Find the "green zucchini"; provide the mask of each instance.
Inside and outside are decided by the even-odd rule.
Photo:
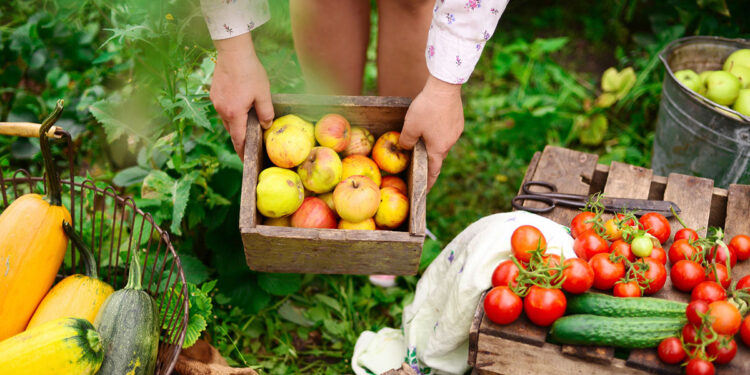
[[[665,338],[676,336],[686,323],[686,318],[664,317],[610,317],[582,314],[562,317],[553,323],[550,333],[550,339],[554,342],[562,344],[583,345],[611,346],[630,349],[637,348],[647,348],[656,347]]]
[[[601,316],[620,317],[669,317],[684,318],[687,304],[680,302],[667,300],[659,298],[641,297],[615,297],[599,293],[585,293],[578,295],[573,295],[568,297],[567,302],[566,315],[581,314],[588,314]]]
[[[105,350],[104,360],[97,375],[154,375],[158,349],[159,335],[159,322],[157,306],[153,298],[141,287],[141,271],[137,253],[131,261],[127,285],[109,296],[100,309],[95,320],[95,325],[102,338]]]

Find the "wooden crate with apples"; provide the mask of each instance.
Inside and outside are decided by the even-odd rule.
[[[255,114],[252,110],[248,119],[246,139],[239,225],[243,241],[247,264],[253,270],[267,272],[317,273],[338,274],[384,274],[409,275],[417,272],[425,236],[425,214],[427,171],[427,156],[424,144],[420,140],[411,153],[411,159],[405,171],[401,173],[408,188],[409,212],[404,224],[393,230],[361,230],[305,228],[263,225],[262,217],[256,206],[257,198],[256,189],[260,172],[272,165],[265,148],[263,133]],[[377,138],[389,131],[400,131],[410,102],[409,98],[393,97],[342,96],[320,96],[285,94],[273,95],[274,112],[277,118],[289,114],[295,114],[310,122],[318,121],[322,116],[334,112],[347,119],[351,125],[366,128]]]
[[[673,173],[666,177],[654,175],[651,170],[614,161],[609,165],[598,164],[596,155],[549,146],[542,152],[537,152],[529,165],[524,181],[546,181],[555,184],[560,192],[574,194],[590,194],[601,192],[610,197],[632,198],[673,201],[682,209],[681,217],[691,228],[701,228],[703,236],[708,226],[724,228],[727,240],[737,234],[750,234],[750,221],[746,218],[750,210],[750,185],[730,185],[729,189],[714,188],[713,180]],[[514,323],[504,326],[493,323],[484,315],[483,296],[479,303],[471,326],[468,363],[474,368],[474,374],[503,374],[507,375],[560,374],[681,374],[681,366],[662,363],[653,349],[641,349],[615,354],[614,348],[556,345],[546,341],[548,328],[535,326],[523,315]],[[729,364],[716,366],[717,374],[750,374],[750,348],[743,344],[738,335],[735,339],[738,345],[737,355]],[[567,227],[578,210],[558,207],[543,215]],[[675,289],[667,277],[667,284],[654,297],[687,302],[690,296]],[[750,261],[740,262],[732,269],[733,280],[750,273]],[[680,226],[673,217],[670,221],[674,233]],[[671,246],[671,239],[663,247]],[[539,202],[525,202],[529,205]]]

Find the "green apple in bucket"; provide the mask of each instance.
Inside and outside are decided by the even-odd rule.
[[[685,86],[691,90],[702,95],[704,90],[704,87],[698,74],[691,70],[687,69],[678,71],[674,74],[676,79],[682,83]]]
[[[741,89],[739,93],[735,102],[732,108],[736,111],[746,116],[750,116],[750,88],[745,89]]]
[[[730,73],[725,71],[716,71],[708,76],[706,79],[706,98],[718,104],[727,106],[732,104],[737,97],[741,86],[739,79]]]
[[[750,49],[740,49],[733,52],[725,61],[723,66],[723,70],[727,71],[734,66],[738,65],[750,69]]]

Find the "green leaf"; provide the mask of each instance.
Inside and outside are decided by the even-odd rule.
[[[190,191],[193,183],[197,177],[199,172],[198,171],[194,171],[180,178],[174,186],[172,193],[172,201],[173,207],[172,220],[170,230],[177,235],[181,235],[181,230],[180,226],[188,203]]]
[[[240,307],[248,314],[256,314],[270,303],[271,297],[267,292],[258,286],[254,279],[248,277],[249,272],[230,276],[225,276],[219,275],[219,289],[225,296],[230,298],[232,305]]]
[[[283,296],[297,292],[301,286],[301,274],[268,273],[258,273],[258,283],[264,290],[272,295]]]
[[[294,306],[291,302],[287,300],[279,307],[278,312],[281,317],[300,326],[309,327],[313,326],[315,323],[307,318],[303,315],[300,308]]]
[[[617,97],[614,94],[605,92],[600,95],[595,101],[594,105],[600,108],[607,108],[611,106],[617,101]]]
[[[329,296],[322,294],[319,293],[314,296],[315,300],[316,299],[325,305],[329,307],[338,312],[342,311],[341,307],[337,300]]]
[[[185,338],[183,348],[188,348],[194,345],[196,341],[200,338],[201,334],[207,326],[207,322],[203,316],[199,315],[190,314],[190,316],[186,330]]]
[[[580,142],[585,145],[596,146],[602,143],[608,128],[608,122],[606,117],[601,114],[597,114],[590,117],[580,116],[576,118],[576,126],[578,129],[578,134]]]
[[[209,275],[208,268],[197,258],[191,255],[186,254],[182,254],[179,256],[181,263],[182,267],[185,275],[186,281],[198,285],[204,282],[208,279]]]
[[[206,98],[206,95],[197,95],[188,97],[183,94],[179,94],[175,97],[179,100],[174,104],[181,109],[180,113],[175,117],[175,120],[183,119],[187,119],[204,128],[212,131],[211,125],[206,115],[207,110],[206,108],[211,104],[206,100],[200,101],[196,101],[197,98]]]
[[[89,108],[90,113],[101,123],[107,136],[107,141],[111,143],[118,139],[125,133],[128,128],[128,125],[118,119],[113,115],[111,106],[105,101],[100,101],[91,105]]]
[[[150,199],[167,200],[171,198],[170,192],[172,191],[176,181],[165,172],[160,170],[153,170],[144,178],[141,190],[141,198],[146,199]]]
[[[726,3],[726,0],[697,0],[698,7],[709,9],[717,13],[727,17],[732,17]]]
[[[114,176],[112,181],[115,185],[123,187],[127,187],[134,184],[141,183],[144,179],[150,172],[148,169],[138,166],[133,166],[120,171]]]

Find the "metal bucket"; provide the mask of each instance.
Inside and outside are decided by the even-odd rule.
[[[715,37],[698,36],[679,39],[669,44],[659,55],[666,70],[660,107],[657,121],[652,160],[652,168],[657,174],[665,176],[672,172],[699,176],[713,179],[716,186],[725,187],[734,183],[750,184],[750,117],[744,116],[728,107],[716,104],[687,88],[675,78],[674,72],[685,69],[691,69],[698,73],[708,70],[721,70],[724,61],[735,49],[750,48],[750,41],[741,39],[730,39]]]

